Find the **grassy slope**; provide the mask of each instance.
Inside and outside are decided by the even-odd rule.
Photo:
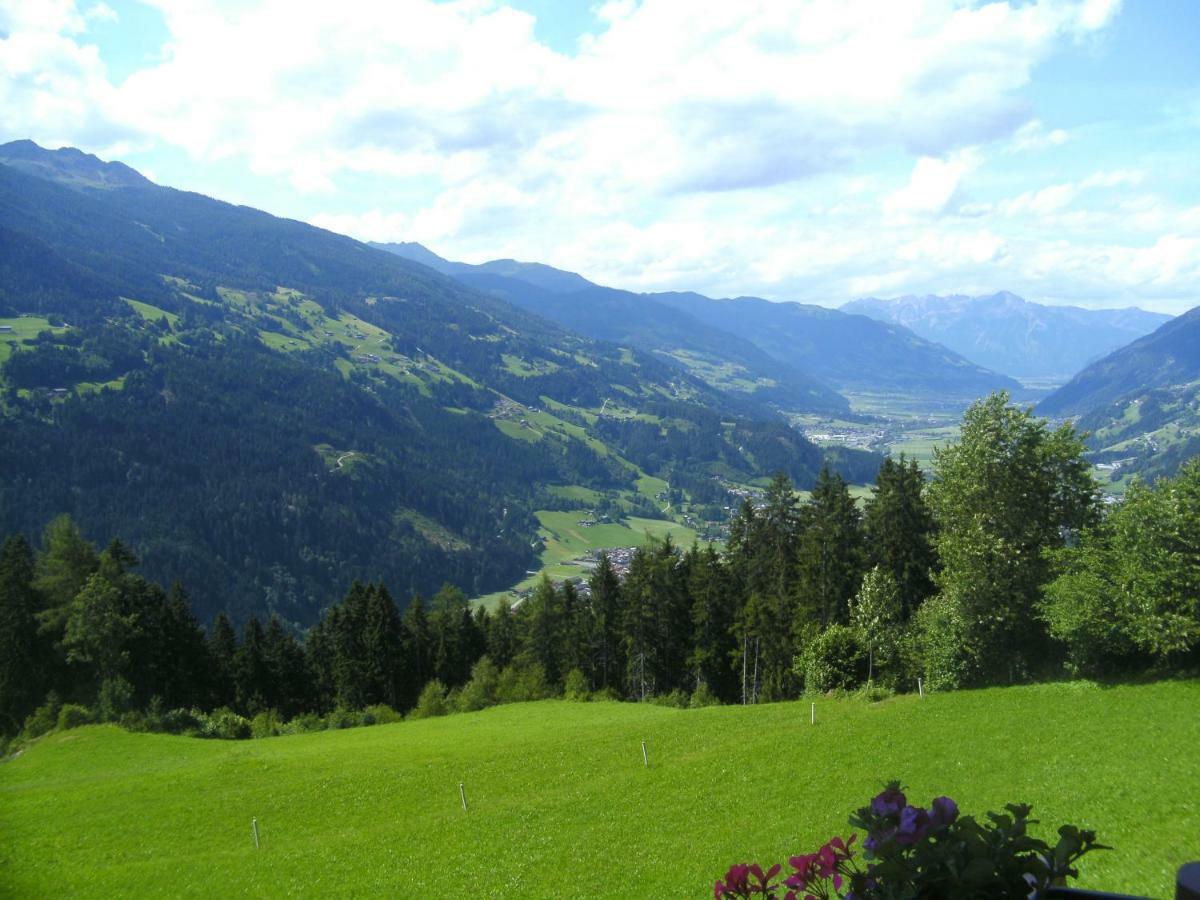
[[[0,768],[0,893],[19,895],[338,894],[420,896],[708,896],[714,879],[735,859],[781,860],[845,829],[846,815],[890,776],[905,778],[915,800],[949,793],[972,813],[1017,800],[1030,801],[1048,826],[1070,821],[1094,829],[1117,850],[1084,860],[1083,886],[1169,896],[1175,867],[1200,855],[1200,773],[1194,751],[1200,744],[1200,681],[1107,689],[1084,685],[1056,685],[895,699],[881,704],[819,700],[817,727],[810,727],[808,703],[680,711],[642,705],[545,703],[500,707],[475,715],[231,744],[92,728],[50,737]],[[253,850],[250,817],[260,821],[264,848]],[[472,809],[464,815],[457,795],[464,781]],[[639,743],[647,740],[652,768],[643,769]]]
[[[590,550],[642,546],[649,537],[660,540],[668,535],[676,545],[685,548],[690,547],[697,535],[693,529],[671,521],[629,517],[618,523],[605,524],[584,528],[577,523],[592,516],[589,511],[581,509],[569,511],[537,511],[541,527],[539,531],[546,543],[540,554],[538,573],[522,579],[511,590],[522,590],[536,586],[543,573],[554,579],[588,577],[590,569],[572,564],[575,559],[584,555]],[[511,591],[505,590],[477,598],[476,602],[493,608],[503,597],[512,600]]]

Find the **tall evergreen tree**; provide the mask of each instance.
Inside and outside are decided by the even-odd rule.
[[[518,651],[519,639],[516,630],[515,616],[510,604],[502,599],[495,612],[490,618],[491,625],[488,631],[488,656],[497,668],[502,669],[510,664]]]
[[[37,705],[45,688],[45,673],[42,667],[41,653],[42,649],[36,616],[40,603],[37,593],[33,588],[34,558],[28,542],[21,536],[7,538],[0,550],[0,734],[12,734],[19,730],[24,719]]]
[[[520,607],[521,630],[523,639],[523,655],[525,662],[541,664],[549,684],[557,684],[564,673],[561,667],[562,631],[563,616],[561,606],[562,596],[544,574],[530,596]]]
[[[364,654],[363,671],[365,683],[364,697],[365,703],[384,703],[396,708],[399,702],[399,679],[403,656],[403,636],[399,613],[391,597],[381,583],[369,589],[364,614],[362,646]]]
[[[822,627],[847,621],[849,602],[859,587],[864,570],[864,560],[861,516],[845,481],[826,466],[822,466],[809,503],[803,509],[803,529],[799,551],[800,566],[797,632],[801,632],[815,621]]]
[[[93,546],[87,541],[69,516],[61,515],[51,521],[43,532],[41,550],[37,562],[35,586],[44,601],[43,622],[56,639],[62,635],[72,602],[99,565],[99,558]]]
[[[446,583],[432,598],[429,626],[432,644],[434,676],[448,687],[456,687],[466,683],[474,660],[470,658],[472,644],[476,643],[470,629],[474,628],[470,615],[468,598],[459,588]]]
[[[405,611],[404,618],[403,645],[404,663],[400,695],[400,708],[408,709],[414,706],[422,689],[434,677],[432,639],[425,602],[420,594],[414,594]]]
[[[270,698],[276,695],[275,685],[271,683],[271,672],[267,664],[264,629],[257,617],[250,617],[243,630],[243,637],[234,659],[234,675],[236,707],[243,715],[252,715],[270,708]]]
[[[272,692],[266,700],[270,708],[276,710],[287,719],[314,705],[310,687],[311,677],[303,648],[277,615],[273,615],[269,621],[264,634],[263,655],[267,676],[267,682]]]
[[[207,702],[210,691],[209,683],[213,667],[203,633],[192,611],[188,596],[180,583],[174,583],[169,593],[164,594],[158,586],[144,582],[138,586],[142,599],[142,625],[140,639],[135,647],[133,665],[136,674],[131,679],[144,695],[159,697],[167,708],[202,706]]]
[[[232,707],[236,702],[235,673],[234,667],[238,643],[236,633],[228,617],[224,612],[220,612],[215,618],[207,641],[208,655],[212,665],[210,681],[210,704],[215,707]]]
[[[901,608],[901,617],[906,621],[934,590],[933,575],[936,565],[933,516],[923,496],[924,476],[915,460],[907,460],[902,453],[898,460],[886,457],[880,467],[872,495],[866,502],[863,519],[863,529],[869,566],[881,566],[890,574],[897,587]]]
[[[737,650],[734,628],[738,605],[736,595],[730,590],[724,564],[712,544],[702,549],[693,546],[685,557],[692,622],[692,650],[688,661],[694,675],[694,688],[704,684],[723,702],[733,702],[739,698],[738,685],[733,663]]]
[[[592,617],[591,634],[591,648],[593,683],[599,689],[612,688],[621,694],[624,684],[623,675],[625,670],[622,641],[622,596],[620,582],[607,555],[602,553],[589,579],[589,586],[591,593],[590,612]]]
[[[70,663],[91,668],[96,685],[127,676],[133,647],[140,636],[143,625],[143,611],[139,608],[137,592],[125,577],[129,568],[138,562],[131,551],[118,540],[113,540],[99,557],[97,568],[71,602],[68,609],[62,643]]]

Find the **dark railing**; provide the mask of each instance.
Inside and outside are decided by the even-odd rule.
[[[1052,887],[1041,893],[1039,900],[1092,900],[1145,900],[1131,895],[1118,894],[1063,887]],[[1175,900],[1200,900],[1200,862],[1192,862],[1181,867],[1177,874]]]

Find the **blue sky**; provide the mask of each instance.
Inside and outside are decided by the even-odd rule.
[[[1094,306],[1136,305],[1176,313],[1200,303],[1200,52],[1200,4],[1187,0],[1015,0],[987,3],[962,0],[822,0],[731,4],[714,0],[619,0],[603,3],[473,0],[315,3],[277,0],[0,1],[0,141],[25,137],[125,160],[156,180],[374,240],[418,240],[450,259],[510,257],[548,262],[632,290],[693,289],[720,296],[747,294],[836,305],[859,296],[1013,290],[1033,300]]]

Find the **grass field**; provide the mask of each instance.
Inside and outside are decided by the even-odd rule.
[[[1070,684],[899,698],[873,705],[857,700],[817,700],[817,726],[809,725],[809,702],[682,711],[646,705],[546,701],[433,720],[235,743],[129,733],[107,726],[49,736],[0,768],[0,893],[7,896],[386,895],[405,897],[705,897],[727,865],[740,860],[778,861],[847,831],[846,816],[893,776],[904,780],[918,803],[946,793],[972,814],[1016,800],[1032,803],[1046,833],[1066,821],[1094,829],[1114,849],[1083,860],[1081,886],[1170,897],[1175,867],[1200,855],[1199,681],[1112,688]],[[251,816],[261,824],[262,849],[252,846]],[[471,811],[460,808],[459,783],[464,783]],[[647,741],[650,768],[642,765],[642,740]]]
[[[11,318],[0,318],[0,326],[5,326],[11,330],[0,332],[0,364],[4,363],[15,349],[21,345],[31,341],[41,332],[47,330],[57,333],[62,333],[65,329],[51,327],[47,318],[31,316],[22,316]]]
[[[542,527],[538,530],[545,542],[539,560],[537,574],[527,576],[511,589],[517,591],[533,587],[544,574],[555,580],[579,576],[586,577],[590,570],[572,562],[592,549],[641,546],[650,538],[661,539],[669,534],[677,546],[689,547],[696,537],[696,532],[688,527],[671,521],[629,517],[618,523],[599,524],[589,527],[580,526],[578,522],[591,516],[587,510],[542,511],[536,513]],[[477,597],[476,602],[492,608],[504,598],[512,599],[509,590]]]

